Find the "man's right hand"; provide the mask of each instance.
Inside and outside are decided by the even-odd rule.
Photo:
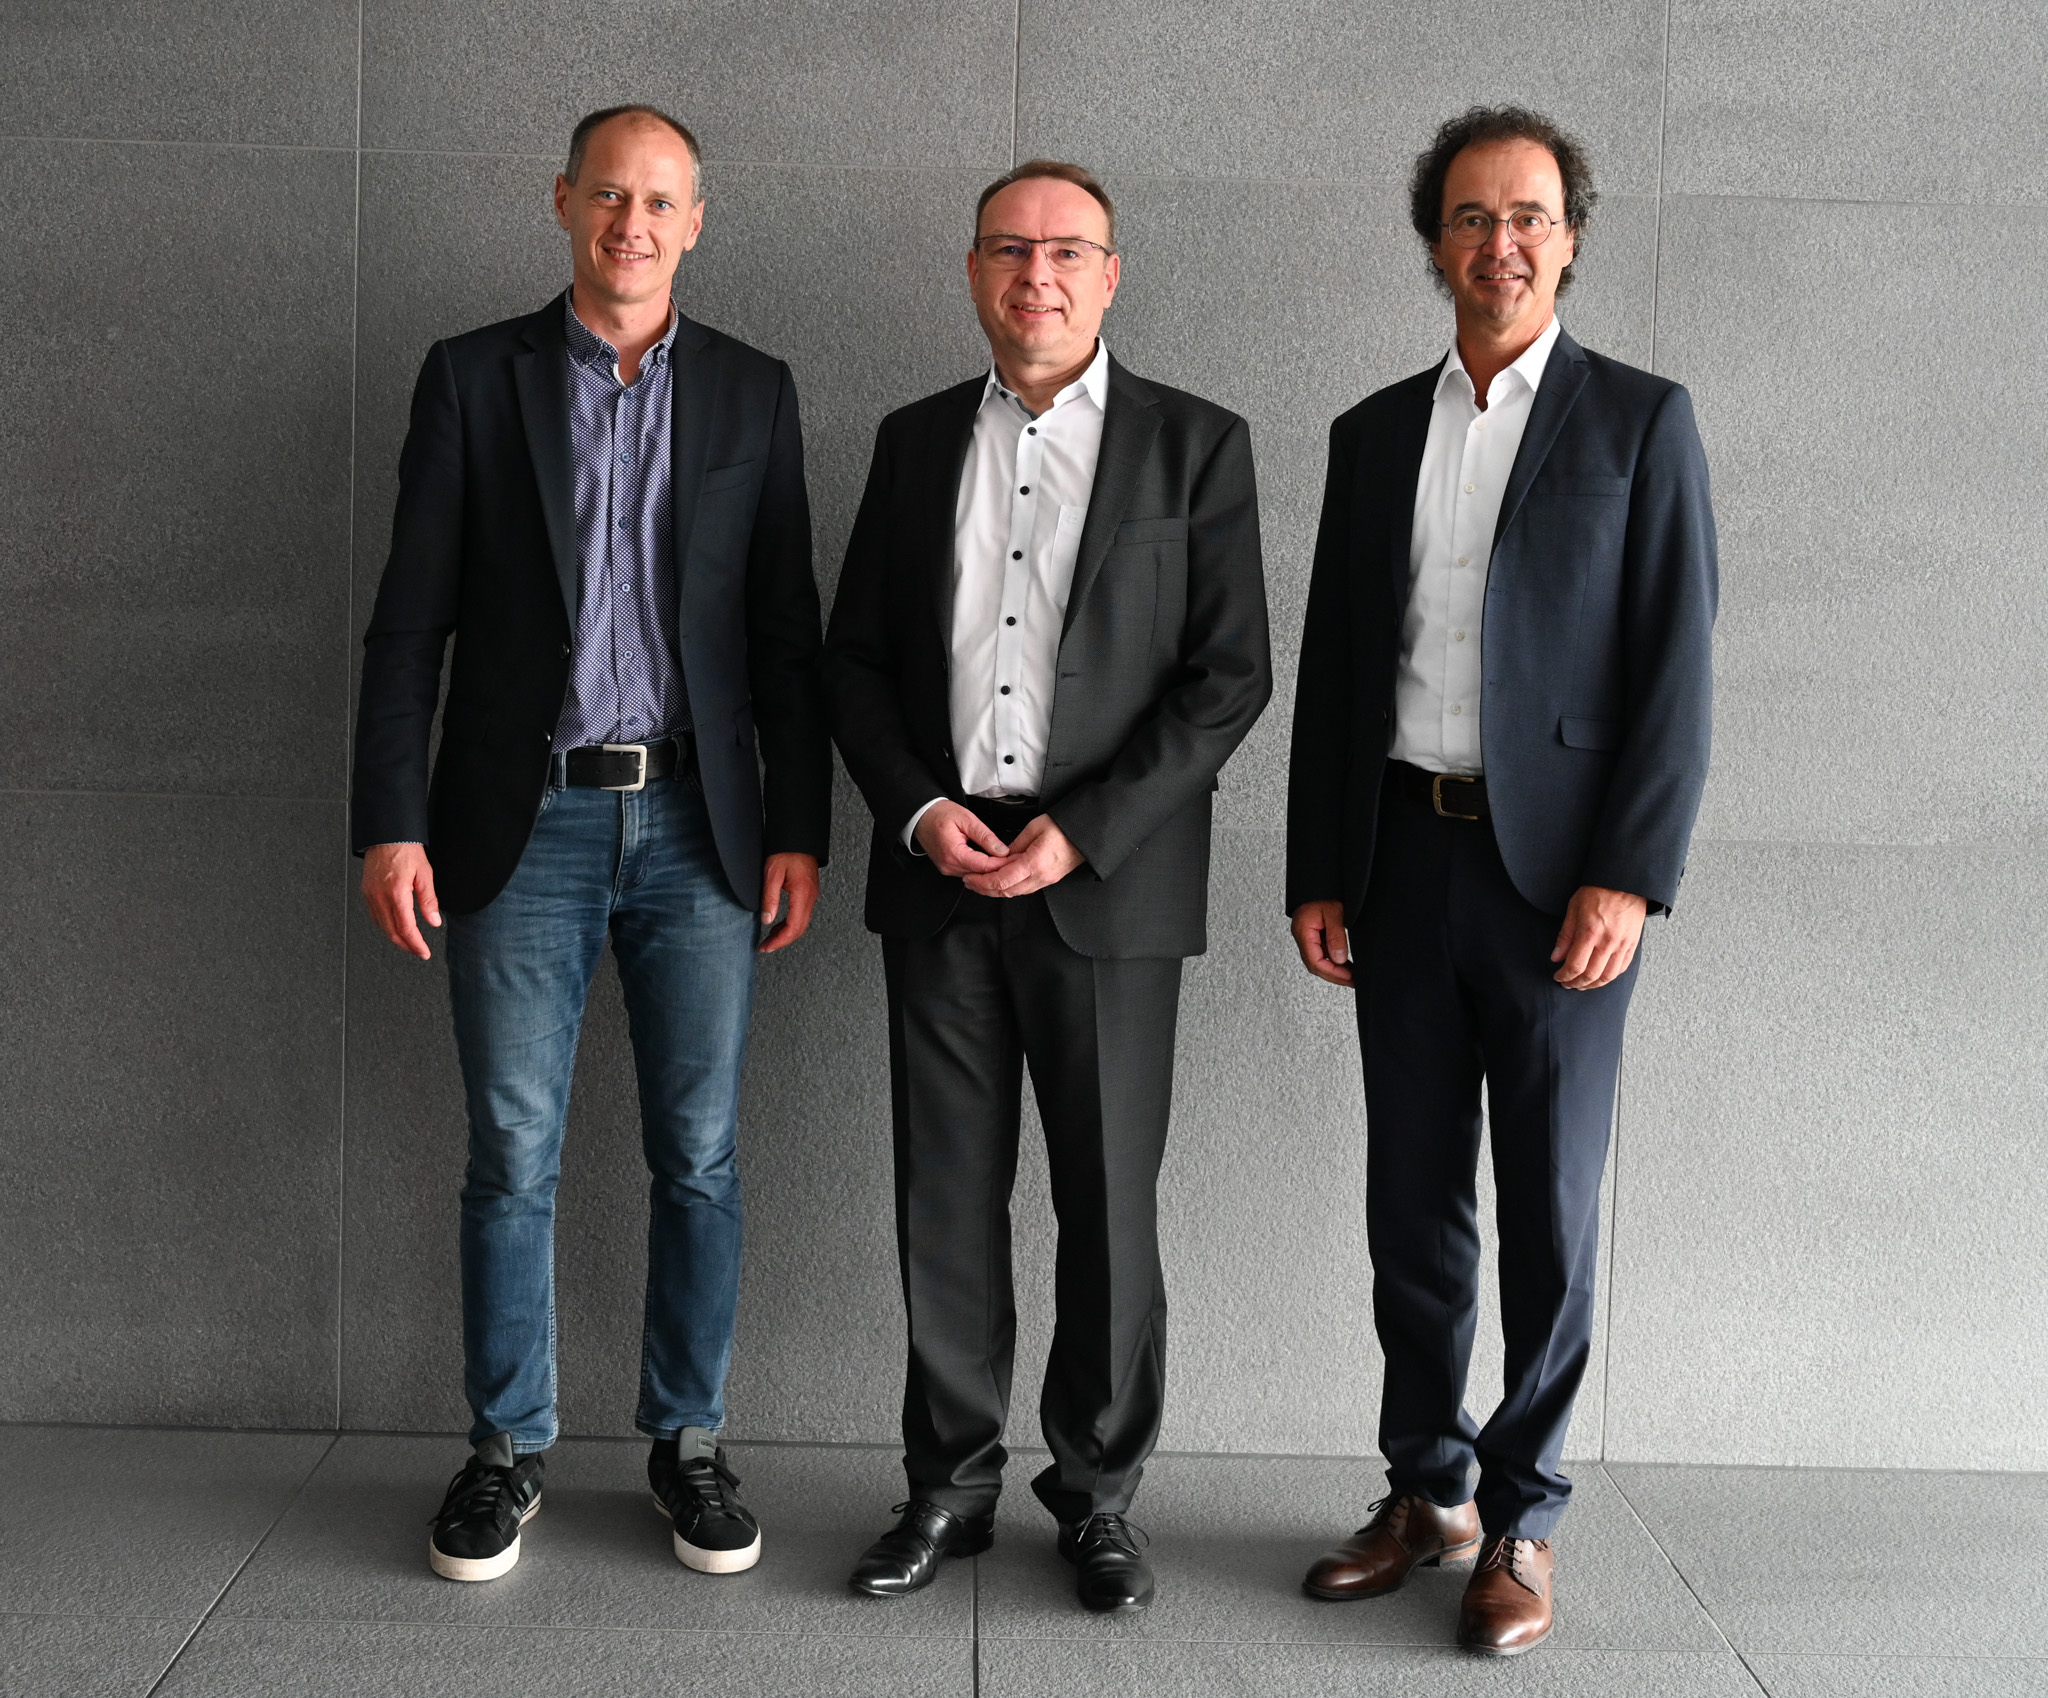
[[[369,912],[381,931],[395,945],[420,958],[430,960],[430,952],[415,919],[415,902],[429,927],[441,926],[432,868],[421,843],[396,843],[373,846],[365,853],[362,889]]]
[[[959,878],[998,871],[1008,864],[1009,846],[970,810],[954,802],[942,800],[931,805],[918,821],[913,836],[935,868],[945,876]]]
[[[1337,985],[1350,986],[1355,982],[1350,960],[1343,902],[1336,900],[1318,900],[1304,903],[1293,913],[1291,931],[1304,965],[1316,977]]]

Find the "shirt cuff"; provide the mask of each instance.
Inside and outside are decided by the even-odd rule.
[[[935,797],[921,806],[911,817],[901,833],[902,842],[911,854],[923,858],[925,852],[916,845],[915,834],[918,824],[927,812],[945,798]]]

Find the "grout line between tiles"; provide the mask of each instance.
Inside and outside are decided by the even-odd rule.
[[[1601,1471],[1638,1525],[1649,1539],[1693,1598],[1695,1603],[1729,1651],[1740,1662],[1746,1673],[1765,1698],[1770,1698],[1769,1689],[1740,1649],[1734,1646],[1725,1629],[1705,1603],[1691,1580],[1680,1567],[1642,1515],[1619,1482],[1603,1463]]]
[[[1016,0],[1013,25],[1013,67],[1012,116],[1010,140],[1010,160],[1012,170],[1018,163],[1018,142],[1021,89],[1021,44],[1023,0]]]
[[[285,1503],[219,1589],[197,1621],[181,1642],[168,1663],[144,1694],[144,1698],[153,1698],[173,1672],[185,1653],[210,1621],[230,1590],[304,1492],[310,1481],[339,1442],[337,1434],[307,1470]]]
[[[1657,342],[1659,290],[1661,270],[1661,242],[1665,206],[1664,174],[1668,129],[1670,78],[1670,43],[1672,0],[1666,0],[1663,29],[1659,124],[1655,185],[1655,217],[1652,252],[1650,334],[1648,367],[1654,373],[1657,368]]]

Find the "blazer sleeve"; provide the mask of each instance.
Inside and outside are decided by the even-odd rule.
[[[886,420],[878,433],[865,491],[850,537],[826,635],[824,673],[834,735],[847,769],[878,823],[893,841],[918,807],[949,792],[917,752],[900,698],[902,624],[891,616],[890,581],[897,544],[892,512],[895,469],[892,425]]]
[[[764,852],[809,854],[823,864],[828,858],[832,778],[830,745],[821,672],[821,611],[813,569],[812,539],[797,396],[789,369],[782,364],[767,466],[752,535],[746,577],[746,610],[750,693],[764,772]]]
[[[1165,821],[1212,787],[1223,764],[1255,723],[1272,693],[1270,647],[1253,461],[1247,424],[1234,417],[1192,483],[1189,502],[1188,595],[1180,677],[1100,774],[1062,797],[1048,811],[1097,876],[1106,879]]]
[[[1712,703],[1712,631],[1718,600],[1717,554],[1706,463],[1688,392],[1674,385],[1651,417],[1632,486],[1624,568],[1623,655],[1626,731],[1581,875],[1581,883],[1631,892],[1667,910],[1675,902],[1708,770]]]
[[[1342,826],[1354,731],[1353,680],[1356,672],[1350,580],[1354,552],[1352,487],[1356,453],[1343,419],[1332,425],[1324,494],[1311,575],[1296,684],[1289,767],[1284,910],[1291,915],[1306,901],[1347,899],[1343,866]]]
[[[415,388],[408,431],[402,451],[391,547],[365,638],[352,788],[352,845],[358,856],[374,845],[428,840],[429,743],[447,642],[456,625],[461,573],[464,462],[461,408],[447,345],[436,342],[426,357]]]

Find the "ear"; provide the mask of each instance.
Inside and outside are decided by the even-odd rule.
[[[571,187],[565,176],[558,174],[555,179],[554,194],[554,206],[558,224],[565,229],[569,229],[569,221],[566,215],[566,208]]]

